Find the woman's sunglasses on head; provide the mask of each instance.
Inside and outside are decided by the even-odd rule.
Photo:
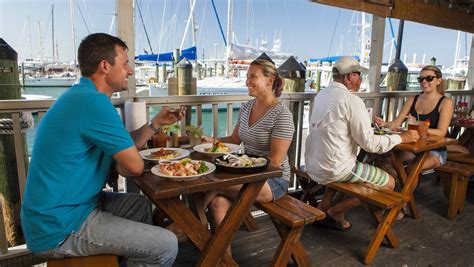
[[[428,82],[432,82],[434,78],[438,78],[435,76],[430,76],[422,77],[424,76],[419,76],[418,78],[417,76],[417,81],[420,83],[424,81],[422,80],[426,80]]]

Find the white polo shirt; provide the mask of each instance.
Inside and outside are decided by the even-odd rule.
[[[346,179],[355,165],[359,146],[366,151],[372,153],[383,153],[387,152],[402,141],[400,135],[374,135],[367,109],[362,99],[349,91],[343,84],[336,82],[331,82],[328,87],[317,94],[314,101],[314,105],[310,119],[309,128],[309,135],[306,141],[305,154],[305,160],[306,170],[311,178],[315,181],[322,184],[326,184]]]

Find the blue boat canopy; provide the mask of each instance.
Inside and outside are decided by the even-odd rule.
[[[138,61],[143,61],[164,62],[169,62],[173,61],[173,52],[167,52],[169,53],[151,54],[144,54],[136,56],[135,59]],[[196,52],[197,50],[195,46],[182,50],[181,55],[178,61],[184,58],[186,58],[189,60],[196,60],[197,58],[197,54]]]
[[[309,59],[309,62],[319,62],[317,61],[324,62],[334,62],[338,60],[338,59],[342,57],[343,56],[333,56],[329,57],[315,58],[313,58]],[[351,56],[353,57],[357,60],[359,61],[360,60],[359,56]]]

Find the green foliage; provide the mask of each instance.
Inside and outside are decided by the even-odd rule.
[[[199,126],[188,125],[187,127],[186,125],[186,131],[187,131],[189,135],[191,135],[195,137],[201,137],[203,134],[203,129]]]
[[[177,124],[173,124],[162,126],[161,128],[164,134],[165,132],[165,134],[175,132],[179,130],[180,128],[179,124],[175,123]]]

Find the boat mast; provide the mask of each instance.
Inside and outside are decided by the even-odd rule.
[[[54,65],[55,61],[55,37],[54,32],[55,34],[54,29],[54,5],[53,3],[51,11],[52,17],[52,62]]]
[[[183,48],[184,43],[187,33],[188,29],[192,19],[195,5],[196,1],[194,1],[190,0],[192,1],[192,3],[189,16],[188,17],[187,23],[185,28],[185,32],[184,32],[182,40],[180,46],[180,50],[184,49]],[[194,29],[193,30],[194,32]],[[194,43],[194,40],[193,41]]]
[[[193,42],[192,46],[196,46],[196,32],[197,30],[195,20],[194,9],[191,13],[191,18],[192,36]],[[190,6],[194,6],[197,0],[190,0]]]
[[[457,34],[456,49],[455,51],[454,62],[453,66],[456,66],[458,63],[458,59],[460,58],[461,44],[461,31],[458,31]]]
[[[39,43],[39,52],[40,58],[39,60],[42,65],[43,62],[43,43],[41,39],[42,34],[41,31],[41,23],[40,21],[36,22],[38,23],[38,27]]]
[[[232,49],[233,38],[232,33],[232,14],[233,2],[232,0],[228,0],[228,12],[227,16],[228,20],[227,27],[227,38],[226,57],[226,68],[228,74],[230,71],[230,64]]]
[[[76,52],[77,54],[76,47],[76,27],[75,23],[74,6],[74,0],[70,0],[70,9],[72,26],[72,30],[73,48],[73,53],[74,57],[73,62],[75,66],[76,64],[76,59],[77,57]]]

